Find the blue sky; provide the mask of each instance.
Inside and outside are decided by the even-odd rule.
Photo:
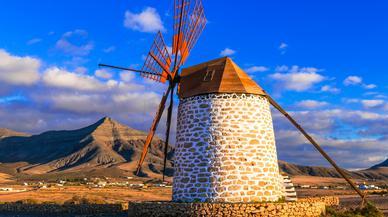
[[[388,152],[388,90],[387,61],[388,41],[388,3],[384,1],[242,1],[204,1],[208,24],[187,62],[186,66],[216,58],[223,54],[229,55],[265,89],[270,93],[306,127],[339,162],[343,166],[349,168],[366,168],[385,159]],[[171,45],[173,1],[76,1],[72,0],[42,1],[15,0],[4,2],[0,8],[0,118],[0,126],[32,133],[39,133],[49,129],[72,129],[92,123],[102,116],[110,116],[130,126],[144,130],[148,129],[164,86],[150,82],[129,73],[99,69],[96,65],[100,62],[140,68],[157,30],[162,30],[167,43]],[[280,159],[302,164],[326,165],[324,161],[311,147],[275,110],[273,113]],[[159,133],[165,128],[162,123]]]

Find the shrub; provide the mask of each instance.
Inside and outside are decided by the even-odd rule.
[[[361,208],[346,210],[337,210],[329,207],[328,209],[327,207],[327,212],[326,216],[329,217],[384,217],[384,215],[377,207],[370,203],[367,203],[365,207]]]
[[[23,204],[39,204],[39,202],[37,200],[33,199],[25,199],[17,201],[14,203]]]
[[[97,198],[82,197],[77,195],[75,195],[70,199],[64,202],[64,204],[68,204],[66,205],[73,204],[77,205],[82,204],[103,204],[106,202],[102,200]]]

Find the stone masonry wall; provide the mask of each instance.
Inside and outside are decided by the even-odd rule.
[[[32,204],[10,203],[0,204],[0,217],[3,214],[8,214],[14,216],[23,215],[27,214],[28,216],[32,215],[33,216],[63,216],[76,216],[86,215],[88,216],[93,215],[93,216],[97,215],[110,214],[108,216],[122,216],[125,214],[125,210],[121,204],[82,204],[78,205],[68,204],[63,205],[55,204]]]
[[[212,216],[239,216],[243,217],[246,216],[275,217],[318,217],[325,213],[326,207],[327,206],[339,205],[337,197],[325,197],[321,198],[312,198],[308,201],[302,200],[304,201],[281,203],[183,203],[161,202],[142,202],[138,203],[134,202],[129,202],[128,211],[129,217],[137,217],[146,216],[163,217],[172,216],[189,217]],[[325,202],[331,202],[328,204]]]
[[[271,114],[268,100],[264,96],[249,94],[208,94],[182,99],[178,109],[177,139],[175,153],[174,170],[173,201],[191,202],[195,201],[208,202],[249,202],[276,201],[284,196],[284,190],[277,162],[277,156]]]

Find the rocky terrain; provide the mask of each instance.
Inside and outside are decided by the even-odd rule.
[[[11,131],[3,130],[5,136],[0,139],[0,155],[1,163],[0,170],[21,174],[39,175],[57,173],[90,173],[99,171],[114,175],[121,175],[120,171],[134,172],[143,147],[147,133],[132,129],[106,117],[91,125],[81,129],[65,131],[51,131],[36,135],[31,136]],[[155,137],[151,145],[150,150],[143,168],[143,172],[147,175],[160,174],[163,162],[163,142],[160,138]],[[167,165],[171,175],[171,148]]]
[[[75,130],[50,131],[37,135],[29,135],[25,133],[16,132],[8,129],[0,129],[0,173],[21,177],[53,178],[57,178],[63,175],[70,176],[121,176],[132,175],[136,168],[136,164],[140,156],[147,133],[130,128],[111,119],[106,117],[89,126]],[[163,163],[163,142],[160,138],[155,137],[151,145],[150,151],[143,166],[143,176],[147,176],[152,178],[160,177]],[[282,171],[292,176],[307,176],[330,177],[338,178],[341,176],[332,168],[306,166],[297,165],[289,163],[283,161],[279,161],[279,165]],[[354,172],[348,172],[353,178],[380,179],[388,179],[388,159],[384,162],[374,166],[366,170]],[[172,164],[173,150],[171,147],[168,154],[167,171],[168,176],[173,176]]]
[[[283,161],[279,161],[279,166],[281,170],[289,175],[294,176],[313,176],[324,177],[341,178],[340,174],[336,172],[335,168],[320,167],[314,166],[305,166],[288,163]],[[388,167],[386,167],[382,164],[380,164],[365,170],[355,171],[346,171],[348,175],[354,178],[367,179],[374,179],[383,180],[388,179]]]

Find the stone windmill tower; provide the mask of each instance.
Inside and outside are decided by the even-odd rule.
[[[270,104],[263,90],[242,70],[228,56],[191,67],[182,70],[179,92],[180,102],[178,112],[177,137],[174,168],[173,201],[179,201],[190,202],[194,201],[225,202],[243,202],[276,201],[284,196],[283,181],[279,173],[272,120],[270,109]]]
[[[207,21],[201,0],[174,0],[172,52],[169,52],[161,32],[157,34],[143,65],[142,69],[137,69],[103,64],[99,64],[100,67],[106,67],[138,73],[143,77],[159,82],[168,84],[161,100],[144,144],[142,153],[137,165],[136,174],[140,174],[143,164],[167,103],[169,101],[167,112],[164,152],[163,181],[165,179],[166,165],[170,131],[174,101],[175,88],[178,84],[180,89],[178,94],[181,100],[178,113],[178,124],[173,201],[220,201],[231,202],[276,201],[283,196],[282,179],[279,174],[271,115],[269,108],[269,103],[286,117],[322,155],[365,201],[365,196],[352,181],[309,134],[270,96],[266,93],[251,79],[230,58],[222,58],[181,70],[206,25]]]

